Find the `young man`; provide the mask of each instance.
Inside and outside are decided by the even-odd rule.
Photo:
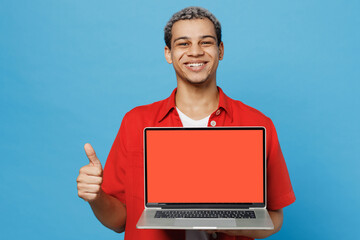
[[[224,239],[228,240],[260,238],[265,238],[280,230],[283,220],[283,212],[282,208],[294,202],[295,198],[284,159],[282,155],[273,123],[270,119],[258,111],[240,102],[229,98],[223,92],[216,84],[216,72],[219,61],[223,59],[224,53],[224,46],[221,40],[221,30],[220,23],[211,13],[204,9],[195,7],[191,7],[174,14],[165,27],[165,57],[167,62],[173,65],[176,75],[177,87],[167,99],[133,109],[124,116],[121,126],[108,157],[104,171],[90,144],[85,144],[84,148],[89,159],[90,163],[80,169],[80,173],[77,180],[78,184],[78,195],[89,203],[96,217],[107,227],[117,232],[125,231],[125,240],[147,239],[151,240],[184,239],[188,240],[203,239]],[[274,230],[225,231],[211,232],[198,231],[138,230],[135,226],[144,208],[143,163],[143,128],[151,127],[207,126],[211,127],[224,126],[264,126],[267,130],[266,142],[268,171],[267,175],[268,189],[267,204],[270,215],[275,226]]]

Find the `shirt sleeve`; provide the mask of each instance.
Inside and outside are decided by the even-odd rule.
[[[270,125],[267,129],[267,208],[270,210],[277,210],[287,206],[293,203],[296,199],[294,193],[291,183],[287,167],[281,150],[277,135],[276,130],[271,120],[270,121]]]
[[[125,128],[126,130],[126,116],[125,114],[121,125],[114,142],[112,146],[106,162],[103,173],[103,181],[101,186],[103,191],[108,194],[118,199],[123,203],[126,204],[125,196],[126,188],[125,180],[126,170],[125,168],[127,156],[127,150],[125,145],[126,133]]]

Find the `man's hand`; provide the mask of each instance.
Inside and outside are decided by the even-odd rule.
[[[89,164],[84,166],[80,169],[78,179],[77,177],[77,182],[78,196],[86,201],[91,202],[97,199],[101,193],[102,173],[103,172],[101,163],[97,157],[95,151],[89,143],[84,144],[84,149],[89,160]]]
[[[84,166],[80,169],[78,178],[77,179],[78,196],[83,199],[89,203],[95,215],[103,225],[117,232],[123,232],[125,228],[126,220],[126,206],[116,198],[112,196],[107,194],[101,190],[102,178],[103,171],[101,163],[97,157],[95,152],[91,145],[88,142],[84,147],[86,154],[89,160],[89,164]]]
[[[272,220],[274,225],[274,229],[272,230],[221,230],[217,231],[207,230],[206,232],[210,234],[219,233],[223,233],[227,235],[234,236],[240,236],[253,238],[260,239],[266,238],[276,233],[280,230],[283,223],[283,209],[278,209],[280,210],[268,210],[270,216]]]

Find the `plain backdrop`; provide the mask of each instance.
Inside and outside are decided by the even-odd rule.
[[[173,68],[164,59],[163,27],[174,12],[191,5],[205,7],[214,13],[222,24],[225,55],[218,69],[218,83],[227,95],[258,109],[271,118],[275,124],[297,199],[295,203],[284,209],[285,218],[282,230],[270,239],[357,239],[359,209],[359,129],[360,52],[359,48],[360,2],[356,0],[313,0],[291,1],[282,0],[198,1],[117,1],[71,0],[43,1],[22,1],[0,0],[0,7],[0,166],[0,226],[2,239],[123,239],[123,234],[117,234],[102,226],[94,216],[88,204],[77,196],[76,179],[80,167],[88,163],[82,146],[87,142],[91,143],[104,164],[124,114],[136,106],[146,104],[166,98],[177,85]]]

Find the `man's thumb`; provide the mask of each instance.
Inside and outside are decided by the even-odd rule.
[[[84,146],[84,149],[87,156],[89,160],[89,163],[94,166],[98,166],[98,167],[102,168],[100,160],[98,159],[94,150],[92,146],[88,143],[87,142]]]

